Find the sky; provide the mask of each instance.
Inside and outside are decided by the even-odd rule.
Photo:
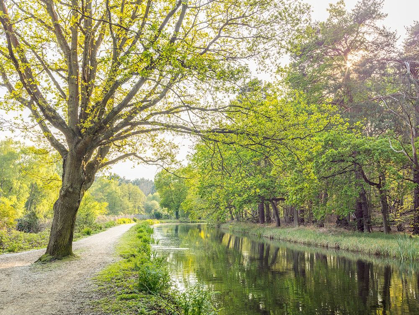
[[[402,40],[405,33],[405,27],[413,24],[413,22],[419,20],[419,0],[385,0],[383,11],[388,14],[387,18],[383,21],[383,25],[398,33]],[[122,162],[112,167],[111,171],[129,179],[142,178],[153,179],[158,170],[156,166],[137,165],[135,166],[130,162]],[[327,19],[328,15],[327,9],[330,3],[335,3],[338,1],[322,0],[305,0],[312,6],[312,19],[320,21]],[[184,141],[179,157],[180,159],[184,159],[190,150],[190,144]],[[356,0],[345,0],[346,7],[350,10],[355,6],[358,1]]]
[[[412,25],[414,21],[419,20],[419,0],[385,0],[383,11],[388,14],[387,18],[383,21],[383,25],[397,32],[402,40],[405,33],[405,27]],[[121,162],[113,166],[109,171],[117,174],[128,179],[142,178],[153,179],[158,170],[157,166],[139,165],[135,165],[131,162],[127,161],[128,162]],[[304,0],[312,6],[312,19],[315,20],[321,21],[326,19],[328,15],[327,9],[330,3],[335,3],[338,1],[322,0]],[[189,152],[191,152],[191,142],[186,140],[183,138],[178,138],[182,140],[180,153],[178,157],[180,160],[184,160]],[[356,0],[345,0],[347,9],[351,10],[358,1]],[[3,132],[2,136],[9,136],[11,135]]]
[[[396,30],[399,35],[404,35],[405,31],[405,26],[409,26],[413,24],[413,22],[419,20],[419,0],[384,0],[383,12],[389,15],[387,17],[384,21],[384,25],[392,30]],[[330,3],[335,3],[338,1],[322,0],[304,0],[311,5],[313,10],[312,14],[313,20],[325,20],[328,15],[327,9]],[[358,1],[356,0],[345,0],[346,7],[350,10],[353,8]]]

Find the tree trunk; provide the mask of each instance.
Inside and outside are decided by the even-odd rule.
[[[270,210],[269,203],[265,203],[265,209],[266,223],[272,223],[272,220]]]
[[[82,170],[82,158],[78,157],[73,153],[69,153],[68,157],[63,161],[63,168],[62,185],[58,199],[53,206],[54,214],[50,235],[49,243],[45,255],[40,258],[41,261],[46,260],[59,259],[73,254],[72,249],[73,236],[77,212],[79,208],[81,200],[84,194],[85,177]]]
[[[370,216],[368,207],[368,203],[365,190],[366,189],[362,188],[360,193],[360,197],[363,215],[364,232],[366,233],[368,232],[369,234],[372,230]]]
[[[305,223],[305,210],[302,206],[299,211],[299,223],[300,225],[304,225]]]
[[[382,187],[385,185],[380,184],[379,188],[379,192],[381,205],[381,209],[383,218],[383,222],[384,232],[386,234],[390,233],[391,229],[390,229],[388,213],[389,215],[389,207],[386,192],[384,188]]]
[[[276,226],[279,227],[280,225],[280,218],[277,206],[275,202],[275,201],[270,200],[272,201],[270,201],[273,209],[273,212],[275,220]]]
[[[265,222],[264,206],[264,202],[263,200],[259,203],[258,208],[259,222],[260,224],[264,224]]]
[[[234,218],[231,208],[229,208],[230,220],[233,221],[234,221]]]
[[[179,218],[179,210],[176,210],[175,213],[176,220],[180,219]]]
[[[419,235],[419,170],[415,167],[414,166],[413,173],[413,182],[415,183],[414,194],[414,211],[413,230],[413,234],[415,235]]]
[[[283,217],[284,221],[286,224],[290,223],[290,219],[289,208],[288,206],[284,206],[283,209]]]
[[[298,210],[297,208],[293,206],[292,208],[294,213],[294,224],[297,228],[299,225],[299,221]]]
[[[356,202],[356,207],[355,214],[357,226],[357,231],[362,232],[364,231],[363,216],[363,211],[362,204],[359,197],[358,198]]]
[[[358,194],[356,213],[355,213],[357,221],[357,227],[358,231],[362,231],[366,233],[372,231],[370,216],[368,206],[368,202],[365,189],[360,181],[365,179],[362,175],[362,170],[360,165],[354,163],[355,172],[355,176],[357,180],[357,186],[359,190],[359,196]]]
[[[313,224],[313,202],[311,201],[309,201],[308,212],[308,222],[309,224]]]

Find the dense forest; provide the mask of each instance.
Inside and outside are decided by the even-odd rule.
[[[186,167],[161,172],[157,175],[156,184],[166,205],[175,211],[183,211],[191,216],[219,221],[233,220],[295,225],[311,223],[323,226],[326,221],[365,232],[380,230],[386,232],[407,230],[419,235],[419,163],[417,151],[419,136],[419,22],[406,29],[407,33],[402,43],[397,34],[382,26],[381,22],[385,17],[380,0],[360,1],[350,12],[346,9],[343,1],[330,5],[328,20],[321,22],[310,22],[302,34],[292,39],[287,47],[290,58],[290,63],[278,69],[279,80],[269,83],[256,79],[250,80],[230,105],[230,112],[220,128],[223,132],[207,134],[198,141]],[[170,194],[178,197],[169,199]]]

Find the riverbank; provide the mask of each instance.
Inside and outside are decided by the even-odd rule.
[[[367,234],[348,231],[340,229],[331,229],[308,227],[284,227],[278,228],[273,226],[242,223],[229,223],[220,225],[222,230],[233,232],[238,232],[265,238],[327,248],[332,249],[342,250],[386,257],[396,258],[402,261],[412,261],[419,260],[419,238],[402,234],[385,234],[376,232]]]
[[[99,287],[98,293],[102,297],[93,303],[101,313],[110,314],[121,314],[128,315],[132,314],[191,315],[212,314],[209,293],[198,286],[183,293],[177,291],[172,284],[168,270],[165,257],[157,257],[151,248],[153,230],[150,226],[153,222],[139,222],[122,236],[116,248],[120,260],[104,269],[96,278],[96,283]]]

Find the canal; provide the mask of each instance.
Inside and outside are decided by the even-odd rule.
[[[203,224],[174,224],[172,225],[159,225],[154,228],[155,250],[160,255],[166,256],[173,281],[180,290],[200,284],[212,292],[214,302],[221,315],[262,314],[389,314],[419,314],[419,277],[415,266],[404,265],[394,261],[386,261],[375,258],[294,245],[286,243],[234,235]]]

